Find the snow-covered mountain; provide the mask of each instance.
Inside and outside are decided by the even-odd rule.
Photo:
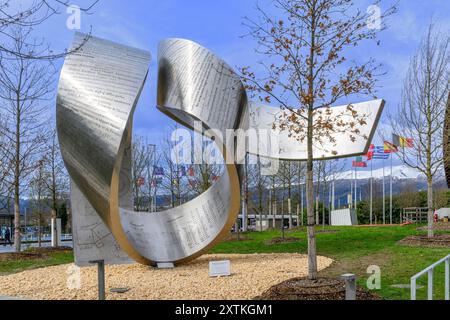
[[[392,166],[392,177],[399,179],[422,179],[426,177],[418,170],[407,166],[400,165],[398,166]],[[388,177],[391,175],[391,168],[388,166],[386,166],[383,171],[383,168],[375,169],[372,172],[372,177],[376,179],[381,179],[383,176]],[[357,173],[356,175],[358,180],[365,180],[370,179],[371,175],[370,167],[366,168],[357,168]],[[348,179],[355,179],[355,169],[347,171],[338,174],[338,178],[343,180]]]

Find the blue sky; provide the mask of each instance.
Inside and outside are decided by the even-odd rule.
[[[156,110],[156,59],[158,41],[168,37],[178,37],[190,39],[199,43],[216,53],[232,66],[253,65],[260,58],[254,51],[254,42],[250,39],[241,37],[246,31],[242,24],[243,16],[255,17],[255,0],[131,0],[127,1],[117,0],[101,0],[90,14],[82,17],[82,31],[88,32],[92,26],[93,35],[151,51],[153,58],[149,77],[135,115],[135,133],[149,135],[154,142],[160,139],[161,132],[170,128],[173,122]],[[418,47],[421,37],[425,33],[432,16],[447,33],[450,29],[450,0],[401,0],[399,12],[388,20],[389,28],[380,35],[381,46],[370,45],[358,47],[352,54],[355,59],[373,57],[384,64],[388,74],[381,79],[378,96],[383,98],[387,101],[385,116],[390,112],[394,111],[399,101],[401,83],[407,69],[410,57]],[[69,47],[74,32],[65,28],[68,15],[64,13],[55,17],[36,30],[36,35],[45,37],[55,49]],[[355,0],[357,6],[364,10],[374,1]],[[73,4],[86,4],[90,0],[73,0]],[[263,5],[270,1],[260,0]]]

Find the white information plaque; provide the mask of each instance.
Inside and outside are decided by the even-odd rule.
[[[213,261],[209,263],[209,273],[210,277],[214,277],[231,276],[231,262],[228,260],[224,261]]]

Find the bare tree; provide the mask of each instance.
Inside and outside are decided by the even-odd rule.
[[[201,146],[197,146],[201,149],[202,155],[202,159],[201,163],[194,164],[188,168],[188,182],[193,192],[192,196],[197,196],[204,192],[211,187],[214,182],[221,177],[225,169],[224,161],[222,157],[217,156],[221,154],[219,149],[216,145],[213,140],[207,139],[202,141]],[[247,167],[246,169],[243,183],[245,186],[243,192],[244,199],[246,198],[245,194],[248,189],[248,182]]]
[[[331,215],[332,203],[331,205],[332,197],[332,190],[329,189],[333,187],[332,183],[341,176],[341,173],[345,167],[345,163],[341,161],[337,160],[322,160],[324,161],[319,161],[316,169],[317,173],[316,205],[316,224],[319,225],[320,223],[319,219],[320,213],[319,211],[320,209],[319,205],[321,197],[322,201],[322,224],[324,227],[326,220],[325,216],[327,204],[328,204],[329,215]],[[329,224],[331,221],[331,216],[329,216]],[[325,203],[326,199],[328,199],[328,203]],[[327,190],[328,192],[328,198],[327,195]]]
[[[274,123],[274,127],[288,132],[299,141],[306,141],[307,149],[307,172],[306,187],[307,191],[308,241],[308,278],[314,281],[317,277],[316,243],[314,227],[313,144],[319,147],[326,141],[335,142],[333,136],[336,132],[346,132],[352,141],[360,133],[356,128],[356,124],[365,124],[365,115],[359,113],[349,104],[347,110],[332,118],[328,116],[333,103],[356,94],[373,95],[379,68],[372,59],[359,63],[355,62],[346,68],[347,49],[359,45],[362,41],[375,39],[379,30],[385,29],[383,22],[385,17],[395,12],[395,5],[380,15],[380,28],[368,28],[366,23],[372,16],[365,11],[359,11],[351,0],[274,0],[276,13],[270,14],[257,4],[257,11],[260,19],[256,21],[246,17],[244,24],[248,29],[249,35],[257,41],[256,52],[266,57],[270,62],[260,62],[264,74],[259,76],[249,67],[242,67],[241,72],[247,89],[266,103],[276,103],[284,110]]]
[[[325,161],[317,161],[316,163],[315,170],[317,183],[316,181],[316,190],[315,194],[316,198],[315,223],[316,225],[320,225],[320,202],[321,184],[322,180],[320,179],[324,176],[325,166]]]
[[[13,171],[13,164],[9,158],[3,157],[1,155],[2,153],[0,152],[0,211],[8,208],[10,204],[12,192],[11,184],[8,183],[10,178]],[[11,144],[6,135],[0,130],[0,150],[5,149],[11,149]],[[1,118],[2,114],[0,112],[0,127],[5,127],[7,123]]]
[[[135,136],[133,140],[132,151],[132,174],[133,194],[134,204],[135,210],[140,211],[144,208],[145,196],[145,190],[142,189],[148,185],[145,180],[147,177],[148,167],[150,163],[150,158],[152,155],[148,145],[143,137]]]
[[[406,165],[418,170],[426,176],[427,182],[428,224],[428,236],[433,238],[433,218],[434,213],[433,194],[433,185],[434,177],[439,173],[443,166],[443,132],[447,99],[450,87],[450,37],[447,32],[440,32],[432,22],[425,36],[421,42],[418,52],[412,57],[407,75],[404,81],[401,100],[396,117],[391,117],[393,130],[402,136],[414,139],[414,144],[412,148],[401,148],[398,154]]]
[[[272,215],[272,225],[273,229],[275,229],[276,223],[276,217],[277,209],[276,211],[277,201],[277,197],[276,186],[278,179],[277,175],[272,175],[266,177],[270,187],[269,194],[269,202],[268,200],[269,207],[269,211]]]
[[[22,1],[20,7],[15,4],[16,0],[4,0],[0,2],[0,34],[6,38],[14,38],[14,29],[18,28],[35,29],[53,17],[62,13],[61,9],[65,9],[71,5],[70,0],[32,0],[24,2]],[[48,46],[38,51],[26,51],[18,50],[14,46],[10,46],[5,42],[0,42],[0,53],[4,53],[25,59],[57,59],[63,57],[68,54],[78,51],[90,37],[90,31],[88,36],[83,43],[69,51],[65,50],[61,52],[54,52]],[[79,7],[79,11],[89,15],[95,6],[101,0],[93,0],[85,7]],[[38,44],[43,47],[43,42]]]
[[[182,204],[183,199],[186,195],[184,185],[187,183],[186,178],[186,173],[187,175],[185,164],[182,163],[179,153],[173,152],[176,149],[177,142],[171,140],[171,132],[166,132],[162,138],[161,143],[161,152],[160,162],[164,170],[164,178],[161,184],[162,189],[170,194],[170,207],[176,207]],[[171,131],[173,132],[179,129],[178,125],[175,125]]]
[[[43,159],[38,161],[36,170],[34,172],[30,180],[29,188],[30,192],[31,203],[33,211],[32,212],[32,217],[38,229],[38,246],[41,247],[42,226],[45,224],[44,209],[44,205],[47,188],[46,189],[45,173],[44,169],[45,165],[45,161]]]
[[[193,190],[195,195],[199,195],[207,190],[222,174],[223,170],[223,166],[205,163],[200,164],[192,165],[193,176],[189,177],[189,183]]]
[[[297,172],[296,176],[297,190],[298,195],[297,200],[297,219],[298,223],[297,225],[298,227],[302,225],[303,225],[303,218],[304,200],[303,202],[304,196],[303,198],[304,192],[305,177],[304,170],[305,172],[305,167],[304,163],[298,161],[295,165]]]
[[[47,120],[46,116],[47,102],[52,97],[51,93],[53,88],[54,76],[56,71],[52,63],[46,60],[42,61],[26,59],[21,55],[13,55],[3,54],[0,61],[0,99],[3,103],[2,116],[6,124],[0,128],[1,134],[9,142],[4,146],[0,146],[1,155],[11,166],[14,173],[8,180],[9,185],[13,188],[14,199],[15,231],[14,238],[16,251],[20,251],[20,203],[21,187],[25,182],[26,177],[36,168],[38,157],[44,150],[44,145],[48,134],[44,131],[44,125]],[[16,28],[11,33],[12,48],[19,53],[35,52],[40,53],[40,46],[30,38],[31,29]]]
[[[263,232],[263,215],[265,207],[264,201],[264,197],[266,190],[266,186],[268,182],[268,177],[262,174],[262,166],[261,161],[258,155],[257,161],[255,165],[249,165],[249,179],[250,189],[253,190],[257,197],[257,203],[252,206],[255,212],[259,217],[260,227],[260,231]],[[253,198],[254,197],[249,196],[251,203]],[[267,210],[266,215],[267,217]]]
[[[45,166],[44,168],[45,172],[44,181],[46,188],[46,194],[50,202],[51,212],[51,219],[56,221],[58,217],[58,203],[65,198],[64,195],[68,195],[69,181],[68,175],[61,155],[57,136],[57,132],[55,128],[48,130],[50,133],[45,146],[43,157]],[[52,243],[56,246],[58,236],[56,232],[52,232],[53,239]]]
[[[279,169],[278,174],[283,186],[283,202],[284,200],[284,193],[287,187],[287,204],[289,223],[289,228],[293,228],[292,209],[292,185],[296,180],[296,176],[298,173],[298,169],[292,161],[281,161]],[[284,212],[281,213],[284,215]]]

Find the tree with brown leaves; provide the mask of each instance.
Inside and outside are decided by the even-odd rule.
[[[369,28],[367,24],[372,18],[372,14],[365,9],[359,10],[351,0],[273,0],[275,12],[269,12],[257,5],[258,19],[245,18],[244,24],[257,44],[256,52],[264,56],[268,62],[262,61],[259,66],[263,71],[258,73],[249,67],[241,68],[242,77],[247,89],[264,102],[278,104],[283,110],[274,122],[274,128],[287,131],[300,142],[307,142],[307,177],[306,181],[307,197],[308,235],[309,279],[315,280],[317,276],[316,244],[314,226],[313,145],[319,146],[326,141],[335,142],[334,134],[345,131],[353,142],[359,133],[356,124],[365,125],[365,115],[358,113],[350,103],[346,111],[331,118],[331,107],[340,100],[347,99],[356,94],[373,96],[378,76],[382,74],[378,65],[370,58],[363,62],[348,62],[347,58],[350,50],[366,40],[376,40],[377,33],[385,28],[384,19],[396,11],[395,4],[379,14],[380,24],[378,28]]]

